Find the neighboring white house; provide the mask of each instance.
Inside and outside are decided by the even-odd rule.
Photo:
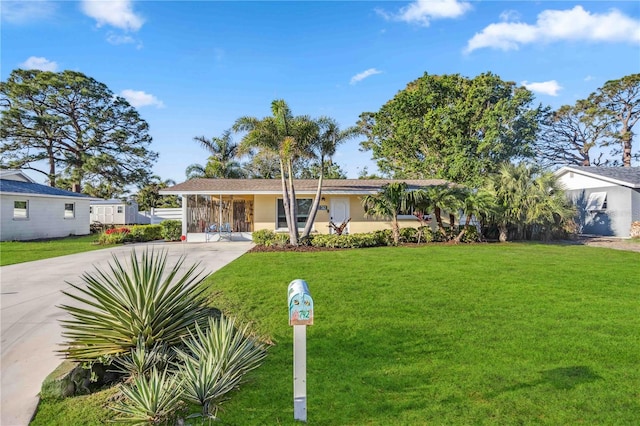
[[[92,198],[86,195],[63,190],[35,183],[32,179],[23,172],[18,170],[0,170],[0,241],[7,241],[63,237],[71,235],[89,235],[89,208]]]
[[[138,204],[133,200],[125,201],[118,199],[112,199],[108,200],[95,200],[91,202],[90,211],[90,218],[91,222],[98,222],[109,225],[119,225],[146,224],[150,223],[149,218],[143,215],[138,213]]]
[[[578,208],[578,217],[579,233],[603,236],[630,237],[632,221],[640,221],[640,167],[599,167],[567,166],[556,171],[556,175],[572,202]]]

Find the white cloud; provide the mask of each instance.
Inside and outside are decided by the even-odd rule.
[[[147,106],[155,106],[158,108],[164,108],[164,103],[155,97],[154,95],[148,94],[143,91],[137,91],[129,89],[124,89],[120,94],[120,96],[124,97],[132,106],[137,108]]]
[[[382,9],[375,9],[376,13],[388,20],[402,21],[409,23],[413,23],[427,27],[433,19],[456,18],[462,15],[471,9],[471,4],[467,2],[456,0],[415,0],[407,6],[403,7],[396,13],[390,13]]]
[[[111,0],[107,1],[101,0],[83,0],[81,7],[83,12],[90,17],[95,19],[99,27],[104,25],[108,25],[128,31],[136,31],[140,29],[144,23],[144,19],[133,11],[131,0]]]
[[[614,9],[604,14],[591,13],[584,10],[582,6],[576,6],[571,10],[546,10],[540,13],[534,25],[518,22],[504,22],[491,24],[475,35],[469,40],[465,49],[467,53],[480,48],[492,48],[504,50],[517,50],[520,45],[537,42],[550,42],[564,40],[574,40],[624,42],[640,43],[640,21],[627,16]]]
[[[49,60],[43,57],[30,56],[24,63],[19,64],[21,68],[26,69],[35,69],[43,71],[50,71],[55,72],[57,69],[57,63]]]
[[[353,85],[373,75],[382,73],[382,71],[380,71],[374,68],[371,68],[364,71],[353,76],[350,81],[350,84]]]
[[[23,24],[49,18],[55,14],[56,8],[56,4],[53,2],[45,0],[37,1],[39,0],[29,1],[12,1],[2,0],[0,3],[0,15],[3,21],[18,24]]]
[[[530,82],[524,81],[520,84],[533,92],[545,94],[551,96],[558,96],[558,91],[562,89],[556,80],[552,80],[544,82]]]
[[[594,78],[593,76],[589,75],[587,75],[584,79],[585,82],[588,82],[593,80]]]

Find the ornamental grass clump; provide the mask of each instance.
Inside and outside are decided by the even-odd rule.
[[[105,357],[115,357],[126,354],[140,345],[151,349],[157,344],[173,345],[180,344],[196,324],[203,326],[207,323],[208,311],[205,305],[204,288],[201,284],[207,275],[195,264],[181,272],[185,258],[181,256],[173,267],[167,269],[167,252],[147,249],[140,259],[133,249],[127,267],[114,255],[106,271],[97,267],[95,272],[82,274],[83,286],[67,283],[76,291],[63,293],[78,303],[61,305],[70,315],[72,319],[62,320],[63,334],[66,348],[60,351],[69,359],[80,361],[93,361]]]

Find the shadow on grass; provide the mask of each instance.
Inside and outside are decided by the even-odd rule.
[[[540,372],[540,379],[527,383],[519,383],[496,391],[486,396],[493,398],[504,393],[517,391],[531,388],[543,385],[549,385],[558,390],[571,390],[581,385],[594,382],[603,378],[595,373],[588,367],[584,366],[574,366],[572,367],[563,367],[547,370]]]

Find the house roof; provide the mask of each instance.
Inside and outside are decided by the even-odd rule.
[[[34,183],[36,182],[32,179],[25,173],[21,170],[15,169],[2,169],[0,172],[0,179],[3,179],[19,181],[30,182]]]
[[[92,198],[87,195],[64,190],[31,182],[26,182],[8,179],[0,179],[0,193],[5,194],[15,194],[37,196],[64,197],[69,198],[69,197],[78,198]]]
[[[130,201],[119,199],[94,199],[96,200],[92,200],[91,205],[127,205],[138,204],[133,200],[128,200]]]
[[[564,166],[555,173],[559,176],[569,172],[573,172],[612,183],[632,188],[640,188],[640,167],[604,167],[582,166]]]
[[[282,194],[281,179],[214,179],[196,178],[162,190],[159,193],[164,195],[195,194],[218,194],[222,195],[239,194]],[[406,182],[410,189],[417,189],[421,187],[447,184],[447,181],[439,179],[421,180],[402,180],[380,179],[371,180],[363,179],[327,179],[323,181],[322,193],[327,194],[366,194],[378,192],[384,184],[395,182]],[[318,180],[313,179],[298,179],[293,181],[297,194],[312,194],[316,192]]]

